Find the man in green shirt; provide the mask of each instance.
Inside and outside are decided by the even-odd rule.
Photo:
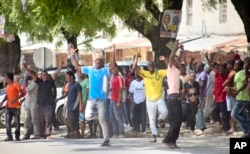
[[[234,82],[235,84],[235,88],[236,102],[234,105],[232,112],[232,116],[239,124],[244,134],[242,137],[243,138],[250,138],[250,119],[247,118],[246,111],[247,104],[250,102],[250,98],[248,90],[248,88],[246,88],[248,85],[249,75],[248,77],[250,66],[250,57],[246,57],[244,61],[245,66],[245,70],[242,70],[238,72],[235,76]],[[234,67],[239,67],[237,62],[236,62]]]

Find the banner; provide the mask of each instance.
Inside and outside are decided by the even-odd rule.
[[[0,18],[0,34],[4,35],[2,34],[4,34],[5,20],[5,15],[1,15]]]
[[[160,37],[172,38],[176,38],[178,31],[181,20],[181,11],[179,10],[165,10],[163,14],[162,20],[161,22],[160,33]]]

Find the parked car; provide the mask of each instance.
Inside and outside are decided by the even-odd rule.
[[[133,63],[133,61],[116,61],[117,65],[120,67],[128,67],[132,65]],[[145,69],[147,69],[148,61],[139,61],[137,64],[137,66],[142,67]],[[109,65],[109,63],[107,63],[103,66],[108,67]]]
[[[58,121],[60,125],[64,125],[64,120],[63,109],[64,103],[66,100],[66,98],[59,100],[56,105],[55,113]],[[60,97],[62,92],[62,89],[65,83],[65,75],[66,69],[62,69],[60,73],[58,75],[55,82],[57,89],[57,97]],[[4,107],[0,109],[0,128],[3,127],[5,127],[5,109]],[[22,104],[21,108],[21,112],[20,119],[21,123],[23,123],[25,119],[25,111],[24,104]],[[5,96],[5,89],[1,89],[0,92],[0,102]],[[56,68],[49,70],[48,73],[51,74],[55,72]],[[12,121],[12,124],[14,127],[15,123],[14,118]],[[6,102],[2,105],[5,106]]]

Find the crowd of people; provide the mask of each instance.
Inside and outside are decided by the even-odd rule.
[[[110,146],[110,138],[122,138],[126,137],[125,128],[130,127],[134,132],[146,134],[147,116],[152,136],[149,142],[157,142],[157,120],[161,129],[165,128],[166,118],[168,118],[169,127],[167,133],[162,142],[167,147],[173,149],[179,148],[177,142],[181,127],[189,127],[191,135],[201,135],[207,128],[206,124],[212,122],[219,130],[229,134],[233,133],[236,129],[236,124],[238,124],[244,133],[243,138],[250,138],[250,83],[250,58],[248,57],[243,60],[237,54],[232,59],[223,64],[221,59],[215,59],[206,53],[206,63],[200,62],[196,63],[193,57],[188,64],[181,62],[182,56],[185,60],[185,52],[181,52],[178,57],[176,53],[180,46],[178,40],[172,44],[172,50],[169,58],[162,56],[158,57],[165,65],[167,69],[156,69],[156,62],[149,62],[146,70],[137,66],[138,58],[136,54],[132,65],[121,69],[117,66],[115,58],[115,46],[113,46],[113,56],[109,67],[104,67],[104,63],[103,56],[99,54],[95,55],[94,62],[94,66],[84,66],[80,64],[77,55],[77,50],[72,47],[70,50],[72,63],[65,75],[66,83],[60,98],[55,97],[55,80],[62,67],[60,65],[55,73],[50,75],[45,71],[35,73],[24,63],[23,65],[27,73],[26,78],[26,92],[24,101],[26,110],[25,129],[25,133],[23,139],[30,139],[31,131],[30,125],[32,124],[34,139],[46,138],[50,139],[51,135],[55,104],[58,100],[67,97],[64,107],[65,122],[67,130],[67,134],[64,138],[85,138],[85,128],[86,120],[90,128],[90,134],[87,138],[96,137],[96,132],[98,125],[104,141],[101,146]],[[6,96],[0,105],[7,99],[6,112],[6,131],[7,137],[4,141],[13,141],[11,130],[11,120],[13,116],[17,122],[15,133],[15,139],[20,141],[20,98],[24,95],[20,85],[14,81],[14,77],[13,73],[8,73],[5,78],[7,84],[6,89]],[[195,130],[201,133],[194,133]]]

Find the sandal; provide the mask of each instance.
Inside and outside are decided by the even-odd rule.
[[[157,141],[155,137],[152,137],[151,140],[148,141],[152,143],[158,142]]]

